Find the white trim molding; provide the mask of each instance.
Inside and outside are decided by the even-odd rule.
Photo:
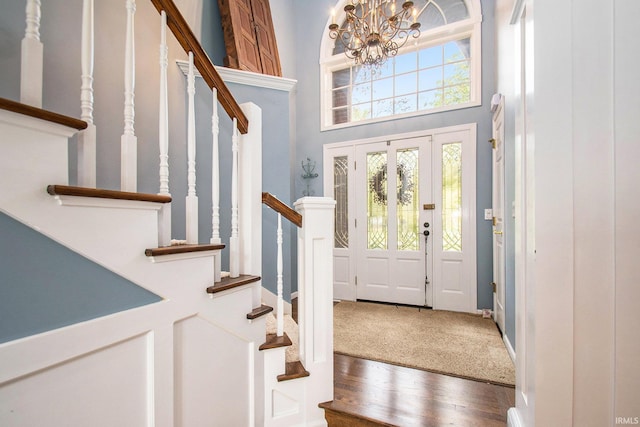
[[[268,75],[241,70],[232,69],[224,67],[215,66],[216,71],[220,74],[225,83],[233,83],[270,89],[288,92],[294,92],[297,84],[297,80],[287,78]],[[176,63],[184,74],[188,75],[188,61],[176,60]],[[195,77],[202,77],[200,73],[196,70]]]

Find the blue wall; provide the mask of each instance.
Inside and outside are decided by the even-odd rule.
[[[0,286],[0,343],[9,341],[140,306],[160,301],[160,297],[85,258],[3,213],[0,213],[0,270],[2,274]]]
[[[315,194],[322,194],[322,145],[329,143],[347,141],[375,136],[408,132],[469,123],[477,123],[477,248],[478,308],[492,308],[492,229],[490,221],[484,221],[484,208],[491,208],[491,147],[486,141],[491,137],[491,123],[490,100],[495,91],[494,30],[493,11],[494,1],[483,2],[482,45],[482,106],[422,116],[320,132],[320,68],[318,63],[321,40],[331,9],[336,3],[332,0],[313,1],[295,2],[295,15],[304,18],[296,21],[296,40],[304,40],[304,46],[298,46],[296,63],[298,76],[296,121],[296,164],[308,157],[318,162],[320,177],[313,182]],[[296,180],[295,196],[300,196],[304,187],[302,180]]]
[[[227,85],[238,103],[252,102],[261,108],[263,125],[262,130],[263,141],[262,154],[262,190],[271,193],[290,206],[293,202],[290,181],[291,172],[290,161],[293,149],[289,132],[289,119],[290,109],[288,92],[231,83]],[[197,79],[196,92],[197,155],[198,159],[196,180],[198,187],[199,213],[199,242],[208,242],[211,236],[211,168],[212,146],[211,124],[212,100],[211,92],[202,79]],[[221,239],[228,244],[231,233],[231,153],[232,122],[219,105],[220,119],[219,148],[221,185],[220,203]],[[276,293],[276,239],[277,213],[263,206],[262,251],[263,255],[262,272],[262,286]],[[285,299],[289,301],[292,282],[295,291],[296,273],[291,255],[295,253],[297,231],[286,219],[283,223],[284,293]],[[184,211],[172,213],[174,224],[173,231],[180,233],[184,228]],[[222,261],[223,269],[229,268],[228,246],[222,251]],[[181,198],[185,197],[185,191],[179,189],[174,195]]]

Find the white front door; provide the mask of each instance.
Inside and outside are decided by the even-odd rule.
[[[323,163],[325,196],[336,198],[334,249],[334,299],[368,300],[426,306],[444,310],[476,312],[477,290],[476,264],[475,169],[476,126],[471,124],[414,133],[325,145]],[[429,235],[425,245],[425,230]]]
[[[492,142],[493,146],[492,210],[493,214],[493,282],[495,286],[494,291],[494,319],[501,331],[505,333],[505,264],[504,229],[504,175],[505,171],[504,154],[504,100],[502,97],[500,103],[494,113],[493,120]]]
[[[430,201],[431,153],[430,136],[425,137],[366,144],[356,146],[356,232],[358,244],[357,257],[357,299],[426,306],[425,256],[424,223],[431,221],[431,212],[422,209],[421,201]]]

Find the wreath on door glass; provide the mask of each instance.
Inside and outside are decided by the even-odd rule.
[[[401,205],[409,205],[413,200],[414,183],[411,170],[407,169],[404,164],[397,165],[397,203]],[[385,163],[378,168],[378,169],[369,180],[369,186],[370,190],[373,194],[374,202],[380,205],[387,205],[387,193],[385,184],[387,181],[387,164]]]

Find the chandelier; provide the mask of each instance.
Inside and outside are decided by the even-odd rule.
[[[347,57],[354,60],[356,65],[364,65],[370,67],[379,67],[390,57],[395,56],[400,48],[407,42],[410,36],[417,38],[420,34],[420,24],[417,20],[417,12],[412,1],[406,1],[402,3],[400,10],[396,11],[396,0],[353,0],[344,7],[346,15],[345,24],[341,29],[335,21],[335,10],[332,10],[332,23],[328,26],[330,39],[339,40],[345,48],[344,52]]]

